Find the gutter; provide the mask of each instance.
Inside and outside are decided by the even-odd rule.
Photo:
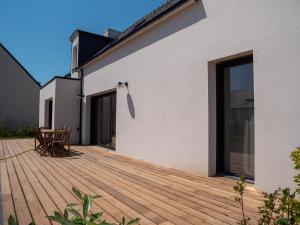
[[[79,145],[83,144],[82,143],[82,112],[83,96],[84,98],[83,91],[83,78],[84,72],[83,74],[83,70],[81,67],[80,72],[80,106],[79,113],[80,111],[79,118],[80,121],[79,126]]]

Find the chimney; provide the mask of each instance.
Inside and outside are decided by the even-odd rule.
[[[109,28],[104,32],[104,36],[115,39],[116,38],[121,34],[121,32],[110,28]]]

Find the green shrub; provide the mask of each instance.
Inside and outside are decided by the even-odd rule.
[[[33,129],[34,128],[26,128],[24,131],[25,138],[26,137],[33,137],[34,136]]]
[[[22,138],[24,135],[24,131],[21,129],[19,128],[14,131],[16,132],[13,132],[15,137],[17,137]]]
[[[250,218],[249,218],[245,216],[244,207],[244,198],[243,198],[246,186],[246,180],[244,176],[240,177],[240,181],[237,182],[236,186],[234,186],[234,190],[239,194],[234,198],[235,202],[239,203],[241,207],[242,219],[239,223],[241,225],[247,225]]]
[[[57,222],[62,225],[115,225],[102,219],[103,212],[93,212],[91,211],[93,200],[102,196],[96,195],[90,195],[84,194],[77,189],[78,188],[73,187],[72,190],[81,203],[81,211],[76,204],[70,204],[65,208],[63,216],[60,212],[56,212],[51,216],[46,216],[49,220]],[[119,225],[132,225],[136,224],[141,220],[138,218],[134,219],[126,223],[124,216],[121,222],[119,222]],[[12,216],[10,216],[8,222],[9,225],[17,225],[16,219]],[[28,225],[35,225],[33,222]]]
[[[294,192],[289,188],[279,188],[271,193],[264,193],[264,201],[263,205],[258,208],[260,216],[258,223],[260,225],[296,225],[300,224],[300,192],[298,187]],[[242,218],[239,224],[242,225],[247,225],[250,218],[245,217],[244,208],[243,193],[244,195],[246,185],[244,177],[241,177],[234,189],[237,193],[239,195],[235,197],[235,201],[239,203],[241,208],[242,214]],[[300,147],[299,147],[291,153],[291,157],[295,168],[298,174],[294,178],[294,180],[297,184],[299,188],[300,184]]]
[[[294,164],[294,167],[298,174],[294,177],[294,180],[298,187],[296,191],[299,192],[300,192],[300,188],[299,190],[300,184],[300,147],[298,147],[291,153],[291,157]]]
[[[20,127],[16,129],[8,128],[10,127],[5,126],[1,125],[3,126],[0,126],[0,138],[22,138],[33,137],[33,129],[29,127]]]
[[[8,225],[18,225],[17,221],[16,220],[12,215],[10,215],[8,221]],[[35,223],[33,222],[28,225],[35,225]]]

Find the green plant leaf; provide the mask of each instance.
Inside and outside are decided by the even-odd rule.
[[[59,212],[55,211],[54,212],[54,216],[59,218],[63,217],[62,216]]]
[[[63,225],[77,225],[69,221],[64,219],[63,217],[49,216],[47,218],[52,221],[54,221],[59,223]]]
[[[68,210],[66,208],[64,211],[64,218],[68,220]]]
[[[99,212],[97,213],[93,213],[92,215],[98,219],[98,218],[103,217],[101,216],[105,213],[103,212]]]
[[[73,223],[78,224],[84,224],[84,222],[83,218],[78,217],[74,217],[72,220]]]
[[[68,207],[72,207],[73,208],[78,206],[78,204],[72,203],[71,203],[66,206]]]
[[[91,221],[89,221],[85,224],[88,225],[97,225],[97,224]]]
[[[131,225],[136,224],[140,221],[140,218],[135,218],[137,219],[134,219],[128,222],[127,225]]]
[[[103,214],[103,212],[99,212],[101,213],[92,213],[90,216],[90,221],[95,221],[99,219],[100,219]]]
[[[83,217],[85,218],[88,214],[89,210],[90,212],[91,206],[91,197],[87,195],[86,194],[83,198],[84,203],[83,204]]]
[[[97,225],[115,225],[110,223],[109,223],[104,220],[105,221],[103,221]]]
[[[72,190],[75,195],[81,200],[83,199],[82,196],[81,192],[79,191],[80,190],[75,187],[72,187]]]
[[[76,209],[72,208],[67,208],[68,211],[73,214],[73,216],[80,218],[82,218],[82,216]]]
[[[97,195],[92,196],[92,199],[101,198],[102,196],[97,194]]]
[[[10,214],[8,221],[8,225],[17,225],[17,222],[15,218],[11,215]]]
[[[125,217],[122,217],[122,220],[120,224],[118,225],[125,225]]]
[[[63,221],[61,218],[54,216],[49,216],[45,217],[47,218],[51,221],[55,221],[60,223],[60,222],[64,222]],[[63,223],[61,223],[61,224],[62,224]]]

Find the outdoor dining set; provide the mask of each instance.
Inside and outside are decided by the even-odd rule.
[[[60,155],[66,151],[65,147],[66,145],[69,152],[70,150],[70,138],[71,128],[69,127],[60,127],[55,129],[51,129],[42,127],[38,127],[33,129],[35,141],[35,150],[41,154],[43,156],[51,155],[52,156]]]

